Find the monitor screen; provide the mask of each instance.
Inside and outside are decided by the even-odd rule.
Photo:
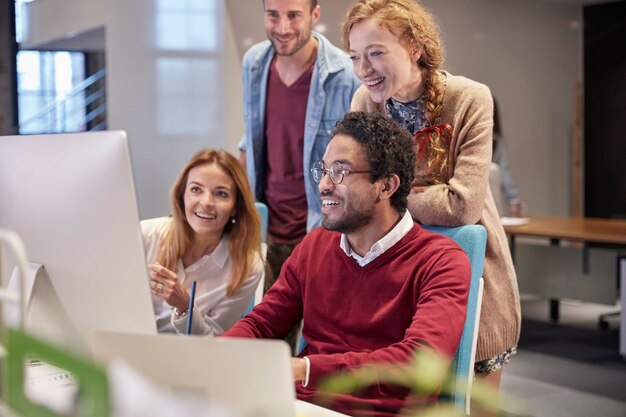
[[[95,331],[110,331],[157,334],[155,324],[126,134],[120,130],[82,133],[0,137],[0,228],[14,230],[24,242],[29,262],[44,266],[30,265],[31,278],[36,277],[27,298],[26,331],[85,354],[91,352],[91,337]],[[12,259],[5,255],[2,268],[10,273]]]

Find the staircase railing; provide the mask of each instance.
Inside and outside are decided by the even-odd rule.
[[[18,132],[27,134],[72,132],[92,130],[106,130],[106,98],[105,85],[106,69],[101,69],[75,86],[71,91],[60,98],[52,101],[21,122],[18,127]],[[72,101],[80,97],[83,101],[79,107],[70,111]],[[70,127],[72,118],[80,115],[84,122]]]

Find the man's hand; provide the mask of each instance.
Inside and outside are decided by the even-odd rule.
[[[303,381],[306,375],[306,361],[302,358],[291,358],[292,369],[294,380],[295,381]]]

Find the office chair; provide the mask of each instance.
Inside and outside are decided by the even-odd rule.
[[[616,311],[600,314],[598,321],[598,326],[600,330],[609,330],[609,318],[619,318],[622,313],[621,309]],[[622,284],[623,280],[622,276],[626,276],[626,255],[622,254],[618,254],[618,266],[617,287],[617,291],[619,295]]]
[[[452,238],[467,254],[471,265],[471,278],[467,309],[467,314],[460,342],[450,367],[450,373],[455,382],[450,396],[450,400],[458,410],[470,416],[470,396],[474,373],[474,365],[483,289],[483,281],[482,277],[487,236],[485,228],[481,225],[469,225],[457,227],[423,226],[424,229]],[[300,332],[297,344],[299,353],[308,344]]]
[[[467,254],[470,262],[472,272],[467,307],[467,314],[459,346],[451,364],[450,372],[455,381],[450,399],[458,410],[470,415],[470,396],[474,373],[474,365],[483,289],[483,281],[482,277],[487,236],[485,228],[480,225],[469,225],[456,227],[422,226],[427,230],[444,235],[453,239]]]
[[[264,243],[266,242],[266,237],[268,225],[268,207],[263,203],[259,202],[255,202],[255,206],[257,209],[261,218],[261,242]]]
[[[259,202],[255,202],[255,205],[259,214],[261,218],[261,250],[264,261],[266,259],[268,246],[267,247],[266,239],[268,223],[268,207],[263,203]],[[243,317],[251,311],[255,305],[259,303],[263,296],[264,283],[265,277],[265,273],[263,273],[256,290],[247,309],[242,316]]]

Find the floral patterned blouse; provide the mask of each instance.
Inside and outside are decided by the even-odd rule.
[[[425,96],[422,96],[417,99],[408,103],[403,103],[394,99],[393,97],[389,98],[385,103],[386,111],[389,116],[403,127],[405,128],[413,135],[418,131],[431,125],[427,117]]]

